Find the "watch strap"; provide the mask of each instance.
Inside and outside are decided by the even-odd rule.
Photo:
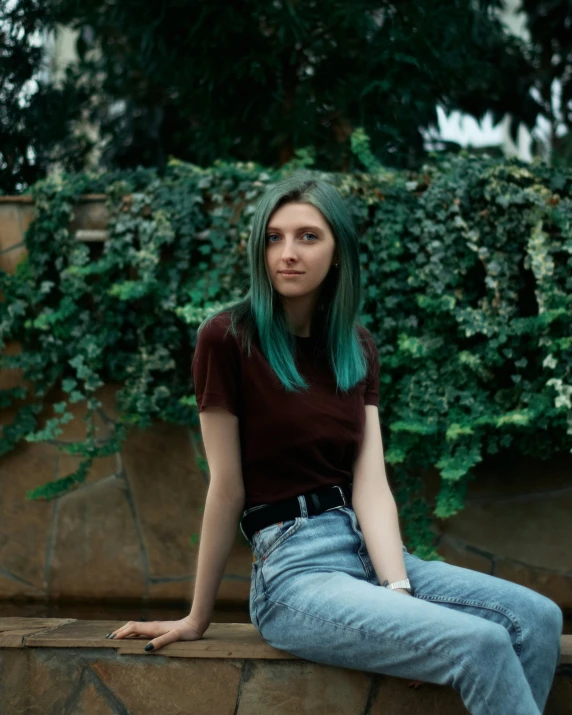
[[[390,583],[388,580],[384,581],[382,585],[393,590],[401,588],[407,590],[411,593],[411,587],[410,582],[408,578],[395,581]]]

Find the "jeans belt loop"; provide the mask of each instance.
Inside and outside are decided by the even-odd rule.
[[[310,496],[316,510],[316,514],[320,514],[322,513],[322,509],[318,498],[316,494],[312,493],[311,492]]]

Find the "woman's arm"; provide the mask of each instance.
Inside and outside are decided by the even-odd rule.
[[[407,578],[399,527],[397,507],[391,492],[376,489],[372,486],[360,491],[358,499],[353,498],[353,507],[365,540],[367,549],[377,576],[381,585],[387,579],[390,583],[396,581]]]
[[[380,583],[387,579],[391,582],[407,578],[402,547],[397,508],[386,477],[378,407],[374,405],[365,405],[366,421],[363,441],[353,471],[352,505],[364,537],[369,555]]]
[[[197,626],[206,630],[211,620],[216,597],[229,555],[236,538],[238,525],[245,501],[245,492],[242,474],[238,417],[221,406],[205,407],[199,415],[204,446],[209,467],[210,481],[206,499],[201,531],[194,592],[190,617]]]
[[[204,633],[211,621],[216,597],[229,555],[236,538],[239,519],[244,507],[244,500],[236,498],[231,494],[226,494],[211,486],[207,495],[200,538],[198,559],[190,618]]]

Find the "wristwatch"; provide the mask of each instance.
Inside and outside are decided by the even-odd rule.
[[[389,588],[393,590],[400,588],[406,590],[411,594],[412,590],[409,579],[405,578],[406,579],[399,580],[391,583],[386,579],[381,585],[385,587]]]

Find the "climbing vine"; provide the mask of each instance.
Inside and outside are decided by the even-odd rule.
[[[572,172],[466,155],[444,157],[414,173],[385,171],[370,154],[366,135],[357,131],[351,146],[368,171],[352,175],[313,173],[337,185],[359,226],[363,292],[361,316],[377,343],[380,362],[380,409],[386,458],[410,551],[426,558],[436,558],[431,527],[434,518],[446,519],[460,511],[475,466],[489,455],[531,455],[547,458],[572,447]],[[49,178],[31,187],[37,216],[24,236],[28,254],[12,275],[0,272],[0,350],[11,340],[21,344],[21,354],[0,356],[0,367],[19,368],[28,385],[0,391],[0,408],[19,404],[15,419],[0,430],[0,457],[22,441],[54,440],[72,416],[68,405],[86,402],[87,439],[58,447],[83,458],[76,472],[28,492],[28,499],[55,499],[83,482],[95,458],[118,452],[130,427],[144,428],[157,419],[196,428],[199,419],[189,371],[198,325],[212,309],[228,305],[241,296],[249,283],[245,248],[256,203],[269,184],[299,167],[312,167],[311,151],[300,151],[293,163],[272,171],[252,163],[217,163],[208,170],[173,160],[162,177],[150,170]],[[79,242],[69,229],[75,206],[84,193],[106,194],[109,239],[99,243]],[[111,440],[102,444],[95,436],[94,416],[101,405],[96,391],[110,381],[122,384],[116,399],[120,417]],[[437,467],[442,481],[434,506],[423,497],[422,470]],[[41,428],[38,415],[51,403],[54,413]],[[51,396],[61,388],[67,399],[52,404]]]

